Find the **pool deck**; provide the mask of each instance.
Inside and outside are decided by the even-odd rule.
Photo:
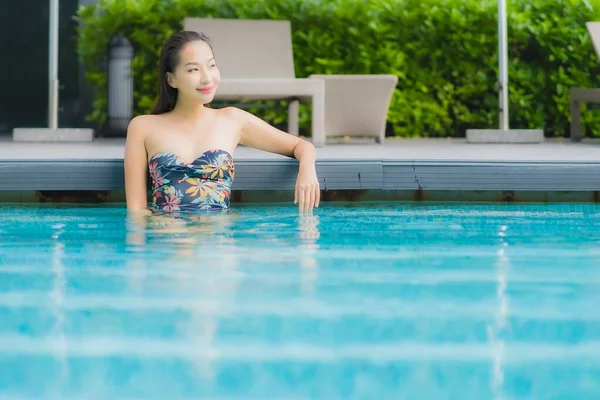
[[[318,150],[317,168],[322,190],[466,191],[543,191],[600,192],[600,139],[586,139],[581,142],[573,142],[568,139],[553,139],[541,144],[469,144],[463,139],[405,139],[387,138],[383,145],[361,140],[332,143]],[[31,190],[122,190],[124,139],[99,138],[91,143],[37,143],[13,142],[10,136],[0,136],[0,191]],[[236,175],[233,189],[246,191],[293,190],[297,171],[297,162],[292,159],[241,146],[235,151]]]

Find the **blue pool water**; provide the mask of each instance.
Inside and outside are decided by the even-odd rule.
[[[269,206],[237,207],[228,213],[176,219],[166,217],[128,218],[123,207],[0,206],[0,399],[508,399],[591,399],[600,397],[600,205],[460,205],[365,203],[357,205],[324,204],[310,217],[300,217],[294,207]]]

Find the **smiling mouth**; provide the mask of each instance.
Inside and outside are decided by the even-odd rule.
[[[210,87],[208,88],[198,89],[196,90],[202,93],[208,93],[212,92],[213,88],[214,87]]]

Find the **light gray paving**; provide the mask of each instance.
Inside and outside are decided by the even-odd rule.
[[[577,143],[567,140],[551,140],[538,144],[472,144],[460,139],[388,139],[383,145],[365,141],[334,143],[318,149],[318,174],[323,189],[418,190],[465,190],[600,191],[600,141],[588,139]],[[6,137],[0,139],[0,190],[117,190],[123,188],[123,165],[124,139],[98,139],[91,143],[41,143],[15,142]],[[234,190],[260,190],[293,189],[297,172],[297,162],[289,158],[240,146],[235,152],[236,174]]]
[[[496,144],[468,143],[463,139],[388,139],[382,145],[369,141],[356,141],[345,143],[333,143],[317,150],[319,160],[339,159],[406,160],[426,161],[431,160],[474,161],[591,161],[600,162],[600,140],[590,139],[579,142],[572,142],[567,139],[559,140],[548,140],[544,143],[536,144]],[[13,142],[10,138],[0,137],[0,160],[14,160],[41,159],[56,160],[82,159],[105,160],[123,159],[124,139],[97,139],[91,143],[45,143]],[[277,155],[241,146],[235,150],[235,157],[240,160],[269,159],[286,159]]]

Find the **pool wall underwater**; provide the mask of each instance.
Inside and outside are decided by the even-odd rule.
[[[321,190],[321,202],[337,201],[350,202],[381,201],[448,202],[500,202],[523,203],[600,203],[600,191],[574,191],[510,190],[371,190]],[[125,190],[2,190],[0,194],[0,203],[120,203],[125,202]],[[293,201],[294,194],[293,190],[234,190],[232,194],[232,205],[240,203],[284,203]]]

